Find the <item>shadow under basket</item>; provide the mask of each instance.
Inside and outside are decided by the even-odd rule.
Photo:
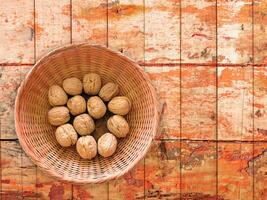
[[[119,53],[114,52],[104,47],[94,46],[87,44],[68,45],[67,46],[54,50],[39,60],[27,76],[18,90],[15,106],[15,121],[16,129],[20,144],[26,153],[39,168],[46,173],[60,180],[65,181],[82,184],[89,183],[98,183],[107,181],[121,176],[127,172],[144,157],[149,148],[156,133],[159,119],[158,110],[158,104],[154,90],[148,77],[136,63]],[[91,160],[84,160],[76,153],[75,146],[68,148],[63,148],[56,141],[54,133],[56,128],[50,125],[47,118],[47,112],[51,107],[48,102],[48,90],[51,85],[55,84],[62,85],[63,79],[71,77],[76,77],[82,80],[83,75],[90,72],[94,72],[99,74],[104,84],[110,80],[118,84],[120,88],[120,95],[125,95],[132,101],[132,109],[126,118],[130,126],[130,132],[126,138],[119,140],[117,149],[114,155],[108,158],[97,156]]]

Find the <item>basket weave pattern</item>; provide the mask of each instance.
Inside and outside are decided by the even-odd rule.
[[[143,158],[149,147],[155,135],[157,128],[159,119],[157,109],[157,102],[154,90],[147,76],[138,65],[129,59],[104,47],[97,46],[93,46],[86,44],[77,44],[64,47],[51,52],[36,63],[34,67],[29,73],[19,89],[16,100],[15,111],[15,121],[17,134],[21,145],[24,150],[30,157],[42,170],[55,177],[63,181],[68,181],[76,183],[98,183],[119,177],[131,169],[139,160]],[[132,102],[132,110],[127,116],[131,131],[127,137],[119,141],[116,153],[111,158],[105,158],[98,156],[90,161],[82,159],[76,152],[75,147],[63,148],[57,143],[54,134],[56,128],[48,124],[47,113],[50,108],[47,97],[49,86],[56,84],[62,85],[62,81],[66,78],[74,76],[82,79],[83,75],[90,72],[95,72],[100,75],[104,84],[109,81],[116,82],[120,88],[120,94],[128,97]]]

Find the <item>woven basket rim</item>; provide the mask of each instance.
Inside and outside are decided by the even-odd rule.
[[[120,52],[117,52],[106,47],[101,45],[94,45],[87,43],[73,43],[75,44],[70,44],[62,46],[53,50],[52,50],[43,56],[34,64],[32,68],[27,74],[25,78],[21,83],[19,88],[18,88],[16,97],[15,102],[14,116],[16,133],[18,137],[21,147],[30,158],[33,162],[35,164],[44,172],[57,179],[64,182],[69,182],[77,184],[100,183],[112,180],[120,177],[126,173],[134,167],[146,154],[149,149],[156,134],[158,129],[159,121],[159,117],[160,115],[158,105],[159,105],[154,87],[153,87],[150,79],[141,67],[135,61],[128,57],[127,57]],[[41,63],[47,59],[52,55],[56,54],[68,49],[74,48],[78,48],[80,47],[91,47],[100,49],[108,52],[125,60],[131,64],[131,67],[135,67],[138,71],[147,84],[149,88],[153,101],[154,106],[153,136],[147,141],[147,145],[142,153],[138,155],[138,156],[132,163],[128,165],[125,169],[107,176],[95,179],[91,178],[85,179],[87,180],[76,179],[69,177],[64,176],[56,173],[54,169],[52,170],[42,165],[42,162],[36,159],[29,147],[24,140],[19,127],[19,112],[20,98],[25,87],[30,78],[34,71],[42,67]]]

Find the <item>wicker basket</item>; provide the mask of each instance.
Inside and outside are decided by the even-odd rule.
[[[81,184],[88,183],[98,183],[110,180],[121,176],[127,172],[144,157],[155,135],[157,129],[159,117],[158,118],[157,102],[154,90],[147,76],[137,64],[119,53],[116,53],[104,47],[97,46],[93,46],[86,44],[78,44],[64,47],[53,51],[38,61],[23,82],[18,91],[15,106],[15,122],[17,134],[21,145],[24,150],[40,169],[58,179]],[[98,156],[90,161],[81,159],[74,147],[67,148],[63,148],[56,142],[54,134],[56,128],[48,124],[47,113],[50,108],[47,97],[48,89],[52,84],[57,84],[62,85],[63,79],[73,76],[82,79],[83,75],[89,72],[97,72],[101,77],[103,82],[114,81],[120,86],[121,94],[130,98],[133,104],[131,112],[127,115],[127,119],[131,128],[129,135],[118,143],[118,147],[116,152],[111,158],[105,158]]]

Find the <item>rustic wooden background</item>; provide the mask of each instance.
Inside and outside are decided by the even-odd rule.
[[[136,199],[168,199],[213,200],[217,199],[242,200],[267,200],[267,43],[267,0],[112,0],[55,0],[1,0],[0,5],[0,103],[1,163],[1,199],[74,199],[78,200],[95,199],[103,200]],[[159,132],[148,155],[130,172],[121,178],[104,184],[82,186],[62,183],[45,175],[33,164],[20,147],[14,127],[13,113],[16,91],[26,74],[40,57],[56,47],[66,44],[85,41],[106,46],[112,49],[122,52],[142,65],[151,78],[163,105],[162,118]]]

